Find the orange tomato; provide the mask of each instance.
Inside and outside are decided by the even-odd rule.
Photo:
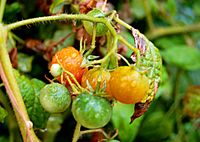
[[[73,74],[77,81],[80,83],[81,81],[82,76],[87,70],[86,68],[82,68],[81,65],[83,59],[82,56],[78,50],[77,51],[74,47],[68,46],[70,47],[64,48],[56,53],[53,57],[52,59],[51,66],[54,64],[60,64],[63,70],[63,71],[65,70]],[[67,74],[65,71],[63,75],[63,81],[64,81],[67,86],[68,84],[67,77],[66,79]],[[58,76],[57,78],[61,83],[61,76]],[[73,82],[75,81],[71,78],[69,79]]]
[[[126,66],[122,66],[120,67],[119,67],[111,73],[111,76],[109,81],[110,93],[114,98],[120,102],[127,104],[134,104],[139,102],[146,96],[149,89],[149,81],[147,77],[134,69],[132,68],[134,67]]]

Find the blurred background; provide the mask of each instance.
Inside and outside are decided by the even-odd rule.
[[[117,104],[114,109],[112,121],[106,126],[105,130],[113,134],[115,128],[119,128],[119,135],[115,138],[122,142],[200,142],[200,0],[107,0],[107,10],[115,9],[118,13],[120,18],[137,29],[147,37],[160,51],[163,61],[162,77],[157,94],[148,111],[141,117],[136,119],[133,124],[129,125],[129,121],[134,107],[130,105]],[[68,45],[79,45],[78,41],[80,32],[74,33],[70,23],[61,21],[63,22],[57,22],[33,25],[19,28],[8,35],[8,48],[13,66],[29,77],[33,78],[37,78],[47,82],[43,74],[49,75],[48,70],[48,63],[55,51],[49,51],[48,48],[56,46],[56,51]],[[78,13],[81,6],[87,6],[83,4],[88,1],[82,0],[7,0],[3,21],[6,24],[29,18],[62,13]],[[70,141],[75,127],[75,122],[69,111],[62,117],[56,116],[52,116],[53,126],[48,126],[54,129],[52,129],[52,141],[59,142]],[[9,126],[9,120],[0,122],[0,142],[13,142],[9,139],[10,133],[10,127],[14,127],[18,131],[16,126]],[[129,30],[121,28],[121,34],[131,43],[135,42]],[[95,138],[100,136],[97,134],[95,135],[86,135],[79,141],[91,141],[95,142]],[[128,50],[124,50],[123,55],[128,58],[132,52]],[[95,54],[103,54],[103,50],[104,46],[99,46],[100,49]],[[101,5],[104,1],[97,0],[97,4]],[[2,88],[0,94],[6,92]],[[12,141],[21,141],[19,138]],[[57,43],[62,40],[62,44]]]

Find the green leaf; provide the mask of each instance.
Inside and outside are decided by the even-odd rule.
[[[133,46],[135,45],[134,39],[131,33],[127,31],[126,31],[122,33],[122,35],[128,42],[129,43]],[[126,47],[126,50],[128,50],[124,53],[121,54],[128,58],[130,58],[131,54],[132,56],[133,50],[129,49],[131,48]]]
[[[31,80],[25,76],[24,75],[20,75],[19,72],[15,71],[15,74],[21,93],[22,96],[26,107],[30,118],[34,125],[34,127],[39,128],[45,128],[49,115],[49,113],[44,110],[41,105],[39,101],[39,92],[41,89],[41,88],[45,86],[45,83],[37,79],[31,79]]]
[[[5,136],[0,136],[0,142],[9,142],[9,138]]]
[[[139,139],[143,139],[140,141],[144,141],[155,142],[161,141],[169,136],[173,131],[173,120],[169,118],[165,117],[164,112],[162,111],[156,111],[151,113],[150,113],[144,120],[141,126],[140,127],[140,131],[139,129],[138,135]]]
[[[155,42],[156,47],[163,48],[163,49],[170,48],[171,48],[177,45],[181,45],[185,44],[184,38],[181,36],[172,36],[169,38],[165,38],[167,37],[160,38],[157,40]]]
[[[139,0],[140,1],[136,0],[132,0],[130,3],[131,7],[131,11],[134,16],[139,19],[141,19],[145,17],[145,11],[144,10],[143,1]]]
[[[113,109],[112,122],[115,128],[117,128],[119,133],[119,138],[121,142],[132,142],[135,138],[142,119],[143,117],[138,118],[131,124],[129,124],[130,120],[131,115],[132,116],[134,109],[133,105],[122,104],[122,103],[117,102],[116,104],[115,102]]]
[[[33,56],[30,56],[26,54],[22,53],[18,53],[18,69],[21,71],[26,73],[31,71],[32,69],[32,62],[34,58]]]
[[[58,12],[62,11],[63,8],[65,4],[69,4],[73,1],[71,0],[54,0],[50,7],[50,12],[53,14],[60,13]]]
[[[195,70],[200,68],[200,51],[198,49],[190,47],[184,45],[180,45],[175,47],[170,47],[162,51],[161,50],[161,55],[162,55],[164,60],[168,63],[172,65],[175,65],[180,68],[187,70]]]
[[[7,111],[3,108],[0,106],[0,122],[3,123],[5,118],[7,115]]]
[[[75,35],[72,30],[72,27],[70,26],[62,26],[58,28],[60,29],[55,32],[52,40],[54,41],[52,42],[56,42],[55,43],[61,40],[67,36],[68,34],[72,34],[70,36],[65,39],[62,43],[57,46],[59,51],[60,49],[61,51],[61,49],[66,47],[68,46],[72,46],[74,45]]]
[[[44,110],[40,103],[39,98],[40,91],[45,85],[45,83],[37,79],[31,79],[31,82],[35,92],[34,103],[34,104],[30,109],[29,113],[32,121],[35,122],[35,127],[40,128],[44,128],[46,125],[46,123],[49,117],[49,113]]]

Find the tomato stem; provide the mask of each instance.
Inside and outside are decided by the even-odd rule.
[[[129,66],[131,66],[127,59],[120,54],[117,54],[117,56],[121,58],[121,59],[125,61],[125,63]]]
[[[6,47],[6,43],[7,33],[6,28],[0,25],[0,74],[5,87],[14,110],[20,130],[24,141],[34,142],[38,142],[39,141],[33,130],[32,126],[32,122],[30,120],[24,103],[16,80],[14,75],[12,66]]]
[[[74,133],[72,142],[77,142],[80,136],[80,134],[81,124],[78,122],[77,122]]]
[[[0,23],[1,23],[3,19],[4,11],[6,3],[6,0],[1,0],[0,5]]]
[[[121,36],[118,36],[118,39],[123,43],[129,48],[132,50],[133,50],[134,54],[135,52],[137,57],[136,64],[139,64],[141,59],[140,58],[140,53],[138,49],[134,47],[129,43]]]
[[[59,15],[48,16],[33,18],[24,20],[13,23],[6,25],[7,30],[12,30],[20,27],[23,26],[36,23],[41,23],[47,21],[65,20],[64,21],[67,19],[68,20],[85,20],[98,23],[102,23],[106,25],[112,34],[114,36],[118,35],[117,34],[114,28],[106,18],[98,18],[91,16],[83,14],[61,14]]]
[[[90,49],[86,52],[85,57],[86,57],[92,53],[95,48],[95,43],[96,39],[95,41],[96,35],[96,31],[97,23],[93,23],[93,28],[92,41]]]

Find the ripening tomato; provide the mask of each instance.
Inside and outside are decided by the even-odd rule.
[[[78,50],[77,50],[73,47],[69,46],[69,47],[63,49],[59,51],[53,56],[50,68],[50,73],[55,77],[61,82],[61,71],[64,72],[63,76],[63,80],[68,86],[68,82],[66,77],[67,75],[67,73],[65,71],[65,70],[73,74],[77,81],[80,83],[81,81],[82,76],[87,70],[86,68],[82,68],[81,65],[83,59],[82,56]],[[73,82],[74,82],[72,78],[69,79]],[[61,68],[63,69],[60,69]]]
[[[81,93],[83,94],[79,94],[73,101],[72,106],[72,113],[76,121],[80,123],[83,126],[91,129],[100,128],[104,126],[110,121],[112,113],[112,107],[110,103],[104,98],[86,93]]]
[[[137,71],[132,67],[128,66],[121,66],[114,70],[111,74],[110,81],[109,79],[110,95],[111,95],[117,100],[123,103],[128,104],[134,104],[139,102],[147,95],[149,88],[149,79],[144,75]]]
[[[94,89],[92,90],[96,90],[97,84],[99,79],[100,83],[100,88],[103,88],[104,83],[106,86],[105,91],[107,92],[109,91],[109,87],[108,82],[110,78],[110,73],[104,69],[100,68],[94,68],[92,69],[91,69],[84,74],[82,78],[82,82],[81,83],[82,87],[87,88],[87,83],[85,82],[89,81],[88,82],[91,86]]]
[[[105,35],[108,30],[107,26],[105,24],[101,23],[97,23],[96,28],[96,35],[97,37]],[[94,9],[90,11],[87,13],[87,15],[100,18],[105,17],[104,13],[100,10],[98,9]],[[87,34],[88,32],[91,36],[93,32],[93,22],[87,21],[83,21],[83,25],[85,29],[87,32]]]

